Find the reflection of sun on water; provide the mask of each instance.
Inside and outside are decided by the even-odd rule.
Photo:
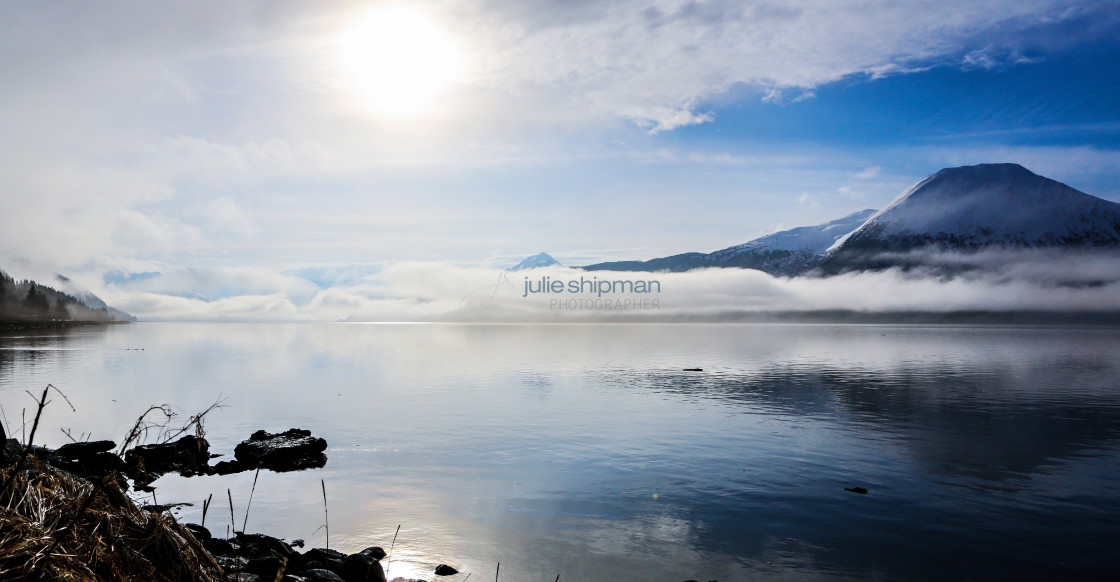
[[[404,6],[382,7],[359,18],[349,30],[342,42],[342,55],[355,87],[376,115],[384,117],[415,117],[429,112],[440,93],[461,74],[462,56],[444,29],[423,14]]]

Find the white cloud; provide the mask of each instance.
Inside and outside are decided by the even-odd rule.
[[[603,4],[535,2],[519,0],[455,9],[453,20],[464,30],[488,30],[470,43],[477,56],[476,82],[517,92],[545,90],[591,111],[617,113],[650,127],[666,129],[710,120],[694,111],[695,106],[739,84],[756,88],[761,96],[776,100],[786,90],[798,90],[798,99],[809,98],[813,87],[853,75],[881,76],[919,70],[933,62],[965,62],[967,66],[991,66],[1004,62],[1022,62],[1017,46],[1028,40],[1033,27],[1058,23],[1093,10],[1093,4],[1042,0],[975,3],[964,0],[942,2],[904,1],[847,2],[806,0],[778,3],[698,2],[681,0],[612,2]],[[982,39],[989,48],[967,50]]]
[[[863,180],[872,179],[877,177],[881,174],[882,170],[882,166],[875,165],[866,168],[860,172],[855,175],[856,178]]]
[[[1120,262],[1115,254],[1045,250],[1041,251],[992,251],[972,255],[934,254],[924,256],[927,265],[955,267],[965,263],[977,268],[953,277],[914,271],[892,271],[847,274],[828,278],[775,278],[759,271],[739,269],[710,269],[679,273],[651,273],[588,271],[556,267],[517,272],[433,262],[410,262],[385,265],[378,272],[321,290],[304,279],[257,269],[221,270],[177,270],[161,276],[97,290],[108,302],[145,319],[188,319],[418,321],[490,319],[507,320],[574,320],[622,315],[717,318],[753,312],[844,310],[875,312],[904,311],[1120,311]],[[570,281],[657,281],[659,292],[642,295],[617,292],[569,294]],[[571,299],[609,300],[658,299],[658,309],[637,312],[597,309],[559,310],[552,301]],[[535,288],[544,277],[563,284],[561,293],[530,293],[526,283]],[[194,289],[199,296],[183,296],[182,289]]]

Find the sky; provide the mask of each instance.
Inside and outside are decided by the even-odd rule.
[[[149,319],[411,317],[487,284],[524,257],[545,250],[568,266],[721,249],[785,228],[822,223],[864,208],[882,208],[911,184],[944,167],[1010,161],[1104,199],[1120,202],[1120,1],[800,0],[786,2],[525,0],[394,2],[0,2],[0,267],[14,274],[61,273],[125,310]]]

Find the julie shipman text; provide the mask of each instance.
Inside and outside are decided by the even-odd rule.
[[[662,288],[658,280],[639,280],[635,281],[619,280],[598,280],[596,276],[589,280],[581,276],[578,280],[554,280],[547,276],[542,276],[539,281],[532,281],[525,276],[523,297],[533,294],[558,294],[562,293],[577,294],[577,293],[602,295],[616,293],[660,293]]]

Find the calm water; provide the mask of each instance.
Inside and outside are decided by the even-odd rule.
[[[1120,330],[983,327],[730,325],[500,325],[146,324],[0,336],[0,398],[10,433],[19,434],[21,408],[33,406],[27,394],[51,383],[65,391],[77,413],[57,398],[44,415],[41,441],[57,446],[67,440],[61,429],[119,440],[147,405],[168,402],[189,415],[220,399],[226,406],[206,419],[212,451],[228,453],[254,430],[305,427],[328,440],[330,462],[323,470],[260,474],[247,529],[326,545],[320,478],[327,484],[331,547],[351,552],[375,544],[388,549],[398,524],[402,526],[388,575],[428,577],[437,563],[450,563],[475,580],[489,580],[500,561],[502,581],[603,580],[1019,580],[1120,579]],[[226,489],[231,489],[239,530],[253,480],[249,473],[224,477],[165,477],[156,482],[158,502],[194,501],[180,516],[198,523],[203,498],[215,494],[206,525],[223,535],[230,521]],[[858,484],[871,492],[862,496],[843,490]]]

